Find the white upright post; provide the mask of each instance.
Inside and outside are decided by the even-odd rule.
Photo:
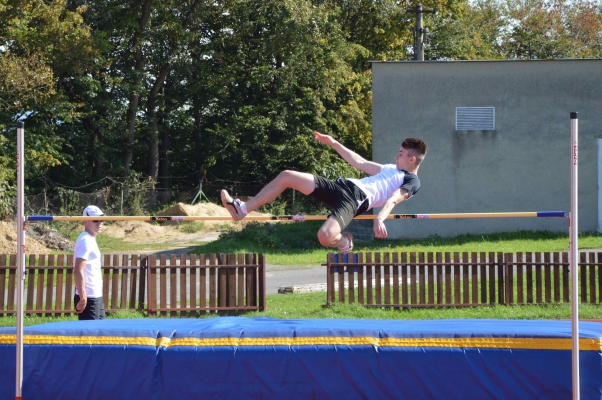
[[[572,162],[571,179],[571,210],[569,219],[570,227],[570,241],[569,245],[572,297],[571,295],[572,307],[572,387],[574,400],[579,400],[580,396],[579,363],[579,317],[578,262],[578,121],[577,112],[570,112],[571,126],[571,158]]]
[[[17,233],[17,310],[16,314],[17,318],[16,335],[16,380],[15,399],[18,400],[22,399],[23,365],[23,290],[25,275],[25,228],[24,205],[24,122],[18,122],[17,127],[17,213],[16,217]]]

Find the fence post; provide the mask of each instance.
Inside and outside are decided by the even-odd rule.
[[[7,255],[3,254],[0,257],[0,315],[5,316],[5,304],[4,300],[5,296],[4,296],[6,289],[6,278],[8,270],[6,263],[7,261]],[[33,282],[33,278],[31,281]]]
[[[382,301],[382,274],[381,253],[377,251],[374,255],[374,276],[375,286],[374,284],[375,290],[375,303],[379,306],[383,304]],[[342,291],[341,288],[344,283],[339,278],[339,287],[340,299],[341,302],[344,302],[344,286]],[[341,273],[341,270],[338,271]]]
[[[587,267],[586,252],[578,252],[579,256],[579,262],[577,266],[578,270],[580,274],[579,278],[580,294],[581,292],[580,299],[580,303],[587,303]]]
[[[29,265],[27,277],[27,295],[26,310],[31,311],[34,309],[33,304],[35,288],[35,275],[37,271],[35,267],[36,263],[36,255],[30,254],[29,257]],[[1,289],[1,287],[4,283],[4,277],[0,269],[0,310],[4,310],[3,304],[4,294],[4,290]],[[6,265],[6,257],[4,254],[4,263],[0,262],[0,266]],[[65,299],[69,299],[69,305],[74,300],[67,295]],[[72,273],[72,269],[67,271],[68,277],[70,277],[69,273],[73,274]],[[70,286],[69,286],[68,290],[70,296],[71,290]],[[71,266],[73,265],[71,257]],[[69,285],[72,283],[68,280]],[[2,256],[0,256],[0,260],[2,260]]]
[[[365,303],[364,299],[365,297],[364,282],[365,278],[364,271],[364,253],[357,253],[358,261],[358,289],[357,293],[358,303],[363,305]]]
[[[103,285],[103,292],[102,296],[103,298],[103,302],[105,310],[109,310],[109,287],[110,269],[111,259],[109,254],[104,254],[103,259],[104,260],[101,266]]]
[[[175,254],[170,254],[169,263],[169,289],[170,287],[169,306],[171,308],[177,308],[178,294],[178,279],[177,275],[178,271],[177,264],[177,258]],[[171,311],[169,315],[172,317],[176,317],[180,314],[176,311]],[[179,289],[182,290],[181,286]]]
[[[261,305],[258,302],[257,291],[255,285],[257,281],[256,276],[261,272],[255,269],[247,269],[246,274],[245,280],[246,290],[246,305],[249,306]],[[254,253],[247,253],[245,256],[246,264],[255,264],[258,262],[257,255]]]
[[[227,307],[227,295],[228,297],[227,288],[227,280],[226,282],[227,275],[227,271],[223,268],[217,268],[218,282],[218,302],[217,306],[220,308]],[[218,253],[218,262],[219,266],[227,264],[227,254],[223,253]],[[227,315],[223,310],[219,310],[219,315]]]
[[[517,280],[517,295],[516,304],[524,304],[524,273],[523,269],[524,263],[524,256],[522,252],[516,252],[516,262],[517,274],[516,272]]]
[[[339,252],[338,257],[338,263],[341,264],[346,264],[343,266],[339,266],[338,269],[338,275],[337,279],[338,285],[338,299],[339,303],[345,303],[344,282],[345,282],[344,275],[345,270],[347,266],[347,263],[345,259],[345,255]]]
[[[552,301],[552,275],[551,264],[550,266],[551,261],[550,252],[545,252],[544,255],[544,260],[545,264],[544,268],[544,272],[545,302],[550,304]]]
[[[8,311],[16,311],[15,304],[15,297],[16,293],[15,289],[17,286],[17,254],[10,254],[10,268],[8,271],[8,307]],[[41,282],[42,290],[44,290],[44,281]],[[42,301],[40,301],[40,309],[42,309]]]
[[[334,302],[334,268],[332,265],[334,262],[334,253],[327,253],[327,262],[326,266],[327,270],[327,306]]]
[[[497,268],[498,297],[498,302],[501,306],[506,304],[505,287],[505,271],[504,252],[497,252],[497,260],[496,264]]]
[[[505,300],[505,304],[509,305],[514,303],[513,288],[513,282],[514,274],[513,253],[504,253],[504,262],[505,284],[506,288],[505,293],[506,293]]]
[[[144,310],[145,298],[148,294],[146,281],[147,281],[148,268],[147,265],[148,259],[146,255],[141,255],[140,258],[139,283],[138,281],[139,287],[138,292],[138,310]],[[148,299],[147,304],[148,306]]]
[[[156,300],[156,288],[155,290],[156,282],[156,268],[155,270],[156,262],[156,255],[151,255],[147,260],[147,267],[146,265],[147,271],[147,312],[149,316],[152,314],[157,307]]]
[[[348,268],[347,283],[348,281],[348,292],[347,290],[349,304],[355,303],[355,274],[357,267],[357,253],[349,253]]]
[[[260,268],[259,269],[259,309],[261,311],[266,311],[266,274],[265,261],[265,257],[263,253],[258,255]]]

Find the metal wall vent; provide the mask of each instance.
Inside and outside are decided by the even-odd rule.
[[[456,107],[456,130],[495,130],[495,107]]]

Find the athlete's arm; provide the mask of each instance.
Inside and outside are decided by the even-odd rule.
[[[384,222],[391,212],[396,205],[408,199],[409,197],[409,193],[407,189],[400,188],[393,193],[385,202],[374,221],[374,227],[373,227],[375,238],[387,238],[387,231]]]
[[[87,295],[85,289],[85,270],[86,260],[78,257],[75,262],[74,271],[74,277],[75,283],[80,299],[76,306],[76,310],[78,313],[82,313],[86,307],[87,301]]]
[[[351,165],[357,169],[362,171],[370,175],[377,175],[381,170],[381,164],[376,163],[365,159],[356,153],[341,144],[330,136],[328,135],[324,135],[316,131],[313,133],[316,140],[335,149],[340,156]]]

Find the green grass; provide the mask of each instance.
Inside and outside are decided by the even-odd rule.
[[[489,306],[469,308],[441,308],[425,309],[421,308],[405,309],[368,308],[355,304],[335,304],[325,307],[326,293],[293,294],[276,294],[267,296],[267,302],[266,311],[246,313],[244,317],[269,317],[283,319],[371,319],[406,320],[461,319],[492,319],[567,320],[571,319],[571,306],[565,303],[545,305],[495,306]],[[579,319],[600,319],[602,315],[602,305],[579,304]],[[61,321],[74,321],[78,318],[74,316],[62,317],[26,316],[23,321],[25,326]],[[124,311],[109,314],[108,319],[122,319],[149,318],[145,313]],[[0,327],[16,326],[16,317],[0,317]],[[206,317],[217,317],[214,314]]]
[[[123,241],[123,240],[101,234],[97,236],[97,243],[102,253],[117,252],[128,252],[135,253],[136,251],[151,250],[162,251],[171,248],[181,247],[183,245],[176,243],[165,242],[157,243],[149,243],[141,244]]]
[[[389,319],[414,320],[437,319],[565,319],[571,319],[571,308],[569,304],[510,306],[497,306],[450,308],[436,308],[428,309],[424,308],[402,309],[369,308],[356,304],[342,304],[338,303],[325,307],[326,293],[308,293],[304,294],[271,295],[267,296],[267,302],[266,311],[246,314],[246,316],[263,316],[286,319],[340,318],[351,319]],[[602,306],[586,304],[580,304],[580,319],[601,319]]]
[[[182,232],[191,234],[203,231],[205,228],[205,223],[202,221],[184,221],[180,226],[180,228],[179,228]]]
[[[232,231],[222,234],[219,240],[201,245],[195,248],[194,253],[198,254],[221,253],[263,253],[268,263],[278,265],[318,265],[325,262],[327,253],[334,250],[322,247],[317,240],[316,233],[321,225],[321,221],[308,221],[301,223],[265,223],[249,222],[242,231]],[[392,240],[356,241],[354,251],[389,252],[536,252],[568,251],[568,234],[545,231],[519,231],[515,232],[480,235],[462,235],[450,238],[444,238],[436,236],[418,240]],[[579,236],[579,249],[602,248],[602,235],[595,233],[584,233]]]
[[[76,321],[78,317],[74,314],[69,316],[60,316],[48,317],[41,315],[28,315],[24,316],[23,323],[24,326],[28,326],[61,321]],[[119,319],[146,318],[145,314],[141,312],[125,311],[119,311],[107,315],[107,319]],[[0,317],[0,327],[5,327],[16,326],[16,316],[7,316],[3,317]]]

